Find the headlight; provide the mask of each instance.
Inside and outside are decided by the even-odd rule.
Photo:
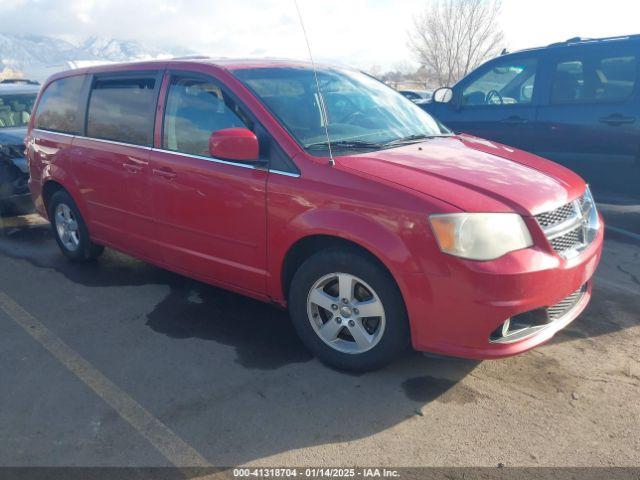
[[[533,242],[529,231],[521,216],[517,214],[507,213],[461,213],[455,214],[430,215],[430,221],[438,243],[441,250],[446,253],[463,258],[475,260],[491,260],[496,259],[512,251],[523,249],[532,246]]]
[[[596,206],[596,204],[589,187],[587,187],[581,207],[583,217],[584,233],[584,239],[585,243],[589,244],[594,241],[600,228],[600,221]]]

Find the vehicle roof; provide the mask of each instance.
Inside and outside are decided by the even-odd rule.
[[[313,69],[313,64],[309,61],[275,58],[264,58],[260,59],[256,58],[244,58],[238,59],[224,58],[202,57],[193,58],[186,57],[169,60],[169,63],[175,62],[178,63],[186,61],[195,61],[199,63],[214,65],[229,70],[264,68],[296,68]],[[321,63],[315,62],[317,68],[335,68],[335,65]]]
[[[268,58],[264,59],[241,59],[219,58],[200,56],[192,56],[160,60],[142,61],[119,63],[109,63],[87,67],[75,70],[75,72],[80,71],[84,73],[119,70],[124,67],[145,69],[169,68],[173,65],[195,64],[204,65],[209,65],[228,70],[264,68],[296,68],[313,69],[312,63],[307,61]],[[336,68],[335,65],[316,63],[316,68]]]
[[[284,68],[313,69],[313,63],[306,61],[273,58],[253,59],[242,59],[216,58],[204,56],[190,56],[170,59],[118,63],[108,63],[63,71],[54,74],[47,80],[47,84],[53,80],[66,77],[85,74],[117,72],[129,70],[153,70],[169,68],[178,68],[177,66],[207,65],[226,70],[256,69],[263,68]],[[314,65],[320,69],[349,69],[349,67],[320,63]]]
[[[24,94],[37,94],[40,88],[40,85],[35,85],[13,84],[0,84],[0,95],[13,94],[19,95]]]
[[[640,34],[633,34],[635,35],[616,36],[612,37],[594,38],[573,37],[565,41],[557,42],[544,46],[529,48],[507,53],[508,55],[526,52],[538,51],[550,49],[563,48],[574,46],[595,44],[593,45],[611,43],[615,42],[636,41],[636,42],[640,41]]]

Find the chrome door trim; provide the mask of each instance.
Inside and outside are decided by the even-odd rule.
[[[200,155],[191,154],[157,148],[152,148],[151,151],[154,152],[164,153],[196,159],[202,160],[214,163],[232,166],[254,170],[265,170],[250,164],[243,163],[224,160],[212,157],[208,157]],[[267,173],[270,173],[297,178],[301,175],[282,171],[269,169]]]
[[[214,163],[222,164],[232,166],[249,169],[255,170],[259,169],[252,165],[235,162],[209,157],[204,156],[185,153],[163,149],[155,148],[150,149],[154,152],[165,153],[183,157],[185,157],[207,161]]]
[[[210,157],[185,153],[146,146],[132,144],[110,140],[84,136],[80,135],[75,135],[39,129],[33,129],[33,132],[48,133],[69,137],[74,137],[80,139],[121,146],[141,149],[146,151],[164,153],[207,161],[220,164],[255,170],[263,170],[253,165]],[[285,176],[293,178],[300,178],[301,174],[272,169],[267,169],[268,173]]]
[[[47,130],[46,130],[34,128],[33,127],[32,132],[42,133],[53,134],[62,136],[67,137],[76,137],[76,135],[72,134]]]
[[[121,146],[134,148],[138,148],[147,151],[151,151],[152,147],[121,142],[110,140],[91,137],[82,136],[77,134],[76,138],[84,140],[95,141],[97,142]]]
[[[296,173],[282,171],[280,170],[271,169],[270,168],[269,173],[295,178],[300,178],[301,176],[300,174]]]

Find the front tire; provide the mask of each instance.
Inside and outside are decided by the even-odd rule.
[[[408,320],[402,296],[392,277],[380,264],[359,251],[344,248],[325,250],[313,255],[302,264],[294,276],[289,293],[289,308],[294,325],[303,343],[324,363],[337,369],[359,372],[375,370],[387,365],[407,347],[409,338]]]
[[[77,206],[69,194],[63,190],[59,190],[53,194],[50,200],[48,212],[54,236],[62,252],[66,257],[75,262],[83,262],[92,260],[98,257],[103,251],[104,247],[96,244],[91,241],[86,224]]]

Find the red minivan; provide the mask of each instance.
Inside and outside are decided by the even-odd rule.
[[[411,343],[418,350],[476,359],[499,358],[520,353],[547,341],[580,314],[590,300],[591,282],[602,252],[603,224],[585,181],[562,166],[509,147],[467,135],[456,135],[406,98],[366,74],[323,65],[316,72],[306,62],[186,59],[88,68],[53,75],[41,90],[27,136],[31,191],[39,212],[49,218],[61,251],[74,262],[95,259],[106,246],[189,277],[288,308],[300,338],[323,362],[338,368],[359,371],[375,369],[387,363]]]

